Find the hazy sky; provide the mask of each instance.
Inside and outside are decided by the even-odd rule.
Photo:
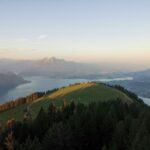
[[[131,62],[135,63],[137,62],[150,64],[150,0],[0,0],[0,58],[6,58],[28,59],[54,56],[69,59],[81,61],[97,61]]]

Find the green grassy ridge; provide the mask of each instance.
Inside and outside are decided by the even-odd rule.
[[[51,94],[50,94],[49,98],[56,101],[57,102],[61,101],[65,101],[69,102],[71,101],[80,102],[86,104],[87,104],[94,101],[101,101],[116,100],[116,98],[118,98],[122,100],[123,102],[127,102],[128,103],[132,102],[132,99],[127,96],[127,95],[120,91],[114,88],[107,86],[103,84],[97,83],[93,83],[93,82],[91,83],[85,83],[72,85],[59,90]]]
[[[22,105],[7,111],[0,114],[0,122],[3,123],[12,118],[14,118],[17,120],[22,120],[23,118],[23,110],[29,105],[32,111],[33,117],[37,117],[36,116],[42,106],[44,109],[47,109],[51,101],[57,106],[61,106],[65,100],[68,103],[73,101],[76,103],[81,103],[88,104],[91,102],[104,101],[108,101],[112,100],[121,99],[123,103],[131,103],[133,102],[132,99],[122,92],[114,88],[107,86],[103,84],[99,83],[89,82],[91,83],[84,83],[76,84],[61,88],[58,90],[50,94],[45,97],[41,98],[34,102],[27,104]]]

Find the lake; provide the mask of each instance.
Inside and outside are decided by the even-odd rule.
[[[1,98],[1,102],[7,101],[13,99],[15,99],[22,96],[26,96],[34,92],[40,91],[44,91],[51,90],[55,88],[59,88],[63,86],[67,86],[67,85],[79,82],[97,81],[103,82],[118,81],[133,80],[133,78],[132,77],[118,78],[113,78],[89,80],[90,79],[58,79],[42,77],[26,77],[25,79],[32,82],[29,83],[20,85],[15,88],[11,90],[6,94],[2,97]],[[148,98],[143,98],[144,102],[150,105],[150,99]]]
[[[141,98],[144,102],[144,103],[150,106],[150,98],[142,97],[138,97]]]

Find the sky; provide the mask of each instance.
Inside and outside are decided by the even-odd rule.
[[[27,59],[38,59],[44,57],[51,57],[53,56],[65,59],[88,62],[123,62],[145,64],[150,65],[150,0],[0,0],[0,58]]]

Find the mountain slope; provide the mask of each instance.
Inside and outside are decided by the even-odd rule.
[[[128,104],[133,102],[133,100],[124,93],[114,88],[107,86],[103,84],[97,83],[92,83],[82,83],[71,85],[67,87],[60,88],[60,89],[35,101],[34,102],[22,105],[15,108],[7,111],[0,114],[0,122],[4,123],[5,122],[9,119],[11,118],[15,118],[17,120],[22,120],[23,118],[23,113],[24,109],[28,107],[29,105],[32,112],[33,117],[35,117],[39,111],[42,106],[45,109],[47,109],[49,105],[50,102],[52,102],[56,104],[56,106],[61,106],[64,102],[64,101],[68,103],[73,101],[76,103],[81,102],[79,103],[89,104],[90,102],[105,101],[115,100],[119,99],[124,103],[128,103]]]
[[[16,74],[12,72],[6,72],[4,73],[0,73],[0,96],[1,96],[6,93],[10,90],[14,88],[19,85],[24,84],[29,82],[25,80],[24,81],[23,77],[20,77],[22,76]]]
[[[135,93],[139,96],[141,97],[145,97],[150,98],[150,68],[149,70],[145,70],[136,72],[129,73],[122,76],[125,77],[132,77],[133,79],[134,80],[129,80],[123,81],[124,80],[120,81],[122,80],[118,81],[110,81],[109,83],[113,85],[120,85],[124,87],[130,91],[134,92]]]

